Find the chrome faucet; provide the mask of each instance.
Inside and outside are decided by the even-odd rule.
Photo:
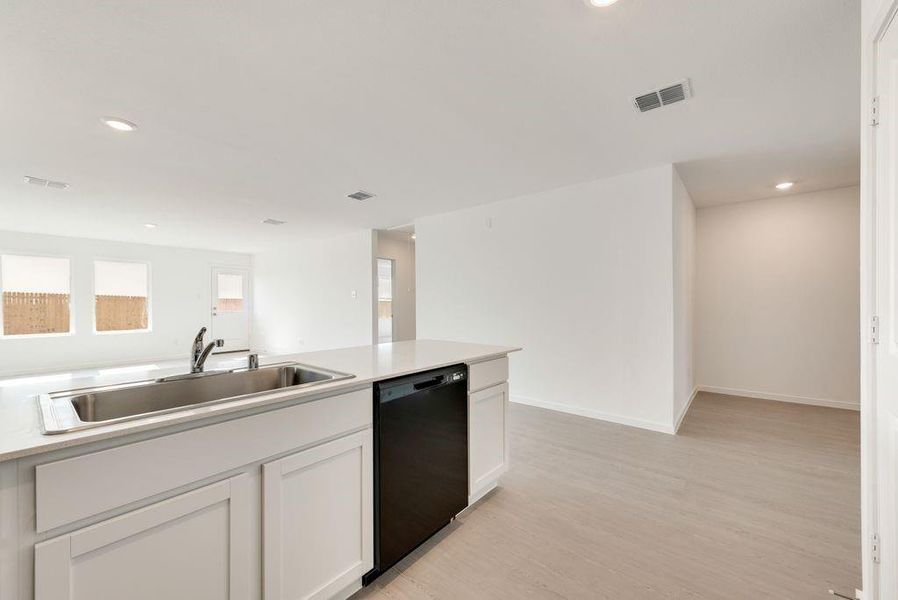
[[[225,344],[223,339],[215,339],[204,347],[203,342],[203,337],[207,330],[207,327],[202,327],[199,331],[193,343],[191,355],[191,373],[202,373],[204,369],[204,363],[215,347],[221,347]]]

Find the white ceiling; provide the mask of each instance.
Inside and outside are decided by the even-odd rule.
[[[5,0],[0,6],[0,228],[243,251],[272,247],[301,235],[323,235],[361,228],[387,228],[432,214],[670,162],[677,163],[699,205],[770,196],[777,180],[796,179],[795,193],[855,184],[859,178],[859,0],[622,0],[608,9],[587,8],[582,0],[404,0],[264,0],[245,2],[162,0]],[[629,104],[630,95],[690,77],[696,96],[688,102],[640,115]],[[99,123],[104,114],[136,121],[139,131],[123,135]],[[22,183],[24,174],[70,182],[67,192]],[[361,204],[344,196],[361,188],[378,196]],[[277,228],[258,223],[266,216],[289,222]]]

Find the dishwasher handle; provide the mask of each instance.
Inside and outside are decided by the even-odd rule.
[[[416,391],[440,385],[448,381],[449,377],[448,375],[439,375],[441,376],[434,377],[428,380],[420,382],[417,382],[413,384]]]

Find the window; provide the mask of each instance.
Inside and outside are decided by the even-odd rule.
[[[225,273],[217,273],[217,313],[243,312],[244,308],[244,288],[243,275],[239,274]]]
[[[68,258],[15,255],[1,255],[0,260],[0,287],[3,297],[3,325],[2,334],[6,336],[15,335],[63,334],[71,332],[70,287],[70,264]]]
[[[147,263],[131,262],[101,261],[94,261],[95,321],[95,330],[99,332],[147,330],[149,316],[148,295],[148,267]]]

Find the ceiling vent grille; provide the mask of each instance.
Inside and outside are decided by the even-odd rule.
[[[24,179],[25,183],[55,189],[65,190],[71,186],[68,183],[29,176],[25,176]]]
[[[263,224],[273,225],[275,226],[282,225],[286,223],[286,221],[274,219],[272,218],[267,218],[262,221]]]
[[[359,201],[363,201],[375,197],[375,195],[371,193],[361,190],[348,195],[348,197]]]
[[[686,79],[681,81],[647,93],[634,97],[633,100],[635,108],[640,112],[647,112],[665,106],[686,100],[692,96],[690,81]]]

